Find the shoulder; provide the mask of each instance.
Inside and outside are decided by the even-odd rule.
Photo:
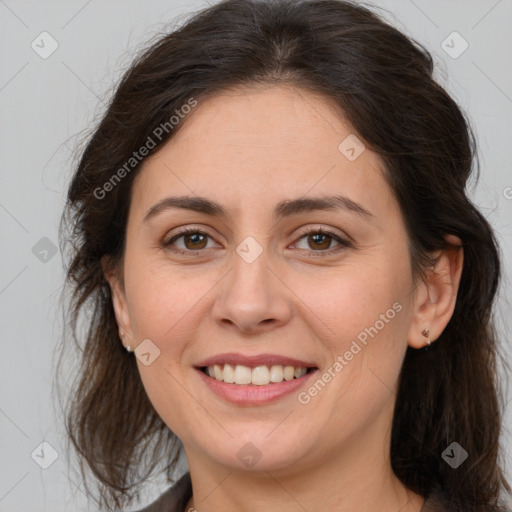
[[[187,471],[172,487],[167,490],[155,501],[143,509],[136,511],[137,512],[183,512],[185,506],[192,494],[192,489],[190,475]]]

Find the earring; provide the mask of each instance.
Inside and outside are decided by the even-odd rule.
[[[422,331],[422,335],[426,338],[427,338],[427,345],[430,346],[431,344],[430,340],[429,339],[429,330],[430,329],[426,328]]]
[[[120,336],[123,341],[127,340],[126,339],[126,335],[122,332],[124,331],[120,331]],[[125,345],[125,347],[128,352],[132,352],[130,345]]]

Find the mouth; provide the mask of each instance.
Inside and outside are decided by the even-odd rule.
[[[264,354],[256,356],[248,356],[232,353],[218,355],[200,362],[195,368],[200,379],[213,394],[225,401],[240,407],[261,406],[275,402],[298,391],[305,386],[319,370],[318,364],[282,356]]]
[[[244,385],[263,386],[271,384],[279,384],[286,381],[290,381],[300,379],[306,375],[313,372],[319,368],[315,367],[298,366],[286,365],[261,365],[253,367],[239,364],[233,365],[227,363],[204,366],[199,368],[204,374],[211,378],[224,383],[238,385]]]

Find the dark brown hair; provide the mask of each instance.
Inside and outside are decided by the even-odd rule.
[[[427,351],[408,348],[402,369],[392,428],[391,461],[395,474],[407,487],[424,496],[439,488],[457,511],[499,511],[498,497],[502,488],[511,491],[500,466],[500,435],[503,401],[498,379],[499,345],[495,332],[492,309],[500,278],[499,248],[489,224],[468,198],[466,186],[476,166],[474,137],[468,121],[452,98],[433,80],[433,62],[429,52],[365,8],[344,0],[292,0],[275,1],[225,0],[194,15],[181,27],[161,36],[136,58],[120,82],[102,119],[83,150],[70,185],[61,225],[62,252],[69,251],[66,279],[71,291],[68,303],[70,333],[63,336],[63,349],[73,340],[80,351],[80,366],[66,405],[66,429],[79,457],[85,483],[87,466],[93,473],[100,493],[100,506],[121,507],[139,495],[139,489],[161,461],[169,481],[182,445],[154,410],[143,388],[133,354],[126,353],[119,339],[109,288],[99,260],[111,255],[112,268],[121,267],[132,183],[141,164],[125,164],[152,137],[154,153],[186,123],[186,117],[172,127],[168,120],[193,99],[199,102],[229,87],[286,84],[318,93],[337,104],[364,143],[383,158],[387,178],[403,213],[409,238],[412,266],[415,276],[421,276],[434,263],[428,255],[447,246],[444,236],[451,233],[463,240],[464,266],[454,314],[441,336]],[[442,452],[455,440],[470,454],[467,460],[455,470],[442,459]],[[158,126],[167,126],[159,138],[154,135]]]

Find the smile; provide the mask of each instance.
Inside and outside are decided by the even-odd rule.
[[[246,355],[235,353],[226,353],[214,356],[200,362],[194,367],[201,380],[212,393],[223,400],[237,406],[260,406],[265,405],[300,391],[319,370],[317,363],[274,354]]]
[[[301,366],[296,367],[289,365],[275,365],[269,366],[265,365],[257,366],[252,368],[244,365],[218,364],[202,367],[203,372],[216,380],[230,384],[263,386],[272,383],[277,384],[286,381],[290,381],[300,378],[314,369]]]

